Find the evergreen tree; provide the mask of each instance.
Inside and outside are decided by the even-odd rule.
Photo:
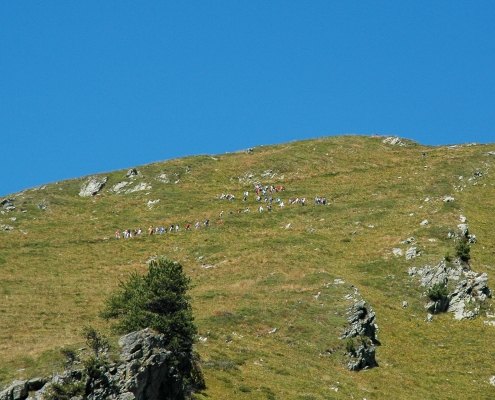
[[[165,335],[167,347],[171,350],[191,352],[194,338],[197,329],[193,321],[192,310],[187,292],[191,288],[190,279],[185,274],[180,264],[164,258],[160,258],[150,262],[148,272],[144,276],[137,273],[131,274],[127,281],[121,282],[117,291],[108,298],[102,316],[106,319],[116,320],[114,327],[117,331],[125,333],[149,327]]]

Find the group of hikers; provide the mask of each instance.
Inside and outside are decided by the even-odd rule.
[[[286,187],[282,186],[265,185],[257,184],[253,186],[256,194],[256,201],[259,202],[263,201],[267,203],[266,208],[267,212],[272,212],[272,203],[275,202],[281,210],[286,206],[280,197],[273,198],[273,193],[284,192]],[[147,231],[147,235],[159,235],[167,233],[177,233],[181,230],[179,224],[173,224],[168,228],[163,226],[157,227],[150,225]],[[122,236],[119,229],[115,233],[115,238],[120,239],[123,235],[123,238],[130,238],[142,235],[144,231],[140,228],[135,230],[128,229],[124,230]],[[306,205],[306,198],[301,198],[297,197],[294,199],[288,199],[288,205],[297,204]],[[224,199],[234,201],[236,197],[232,194],[227,194],[223,193],[215,197],[218,199]],[[194,225],[195,230],[199,230],[201,226],[206,227],[210,226],[210,220],[208,219],[201,224],[198,220]],[[315,205],[319,204],[323,205],[327,204],[326,198],[316,196],[314,200]],[[238,209],[236,213],[246,213],[250,212],[249,207],[244,209]],[[243,192],[243,201],[246,202],[249,196],[249,191]],[[218,225],[223,223],[222,219],[224,211],[220,211],[219,216]],[[266,209],[261,204],[258,208],[258,212],[263,213]],[[191,223],[187,223],[184,228],[187,231],[191,230]],[[230,211],[229,214],[234,214],[234,211]]]
[[[159,227],[153,227],[153,225],[150,225],[147,231],[148,235],[157,235],[159,234],[179,232],[180,228],[179,224],[173,224],[168,228],[163,226]],[[123,231],[123,238],[131,238],[137,236],[142,235],[142,229],[141,228],[133,230],[127,229]],[[122,237],[119,229],[115,233],[115,238],[119,239]],[[208,227],[210,223],[209,218],[203,222],[203,226]],[[200,229],[201,224],[199,221],[195,223],[195,229]],[[191,224],[187,223],[184,229],[187,230],[191,230]]]

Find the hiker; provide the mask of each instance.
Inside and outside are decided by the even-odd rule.
[[[263,206],[260,206],[258,210],[260,214],[261,213],[262,213],[264,209],[263,210]]]
[[[187,223],[185,227],[185,230],[190,230],[191,224],[189,223]]]
[[[179,226],[180,225],[176,224],[175,229],[176,232],[179,232]]]
[[[195,223],[195,227],[196,229],[200,229],[200,222],[199,221]]]
[[[267,210],[267,211],[271,212],[269,211],[272,211],[272,206],[270,205],[272,204],[268,205]]]
[[[120,239],[121,238],[120,233],[120,232],[118,229],[115,233],[115,237],[116,239]]]
[[[280,209],[283,209],[284,205],[284,203],[282,200],[279,205]]]
[[[219,214],[219,216],[221,219],[223,215],[223,211],[222,210]]]
[[[148,230],[149,235],[153,235],[153,227],[151,224]]]
[[[207,227],[209,226],[209,219],[208,219],[204,222],[204,226]]]
[[[141,228],[139,228],[137,234],[140,235],[142,234],[142,232]]]

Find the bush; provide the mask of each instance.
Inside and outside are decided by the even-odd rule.
[[[447,297],[448,295],[448,291],[446,285],[442,283],[437,283],[432,286],[432,287],[428,289],[427,294],[428,298],[433,301],[437,301]]]
[[[353,354],[356,350],[356,348],[355,343],[353,338],[348,338],[346,342],[346,353],[351,354]]]
[[[467,262],[471,259],[470,252],[470,246],[467,242],[466,240],[462,240],[457,244],[455,249],[457,257],[459,257],[462,261]]]
[[[166,346],[171,350],[191,352],[194,337],[197,333],[197,329],[193,322],[192,309],[189,301],[190,297],[186,293],[190,288],[190,279],[185,274],[180,264],[164,258],[160,258],[150,262],[148,273],[143,276],[134,272],[126,281],[120,283],[119,290],[107,300],[102,316],[107,320],[112,319],[118,320],[113,327],[119,332],[127,333],[149,327],[164,335],[166,340]]]

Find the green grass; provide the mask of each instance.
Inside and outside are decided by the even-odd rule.
[[[411,142],[405,147],[393,147],[371,137],[344,136],[317,139],[256,148],[253,154],[238,153],[183,158],[136,167],[141,173],[132,183],[148,182],[152,190],[117,195],[109,190],[125,178],[126,171],[111,171],[106,187],[94,198],[79,198],[78,191],[85,178],[50,184],[43,190],[27,190],[16,197],[16,211],[0,215],[0,224],[14,225],[15,231],[0,231],[0,381],[5,385],[13,379],[52,373],[59,360],[59,347],[80,345],[82,327],[91,325],[111,335],[107,324],[97,316],[106,297],[130,271],[145,271],[147,258],[159,254],[181,262],[193,283],[192,302],[199,333],[206,341],[197,341],[196,348],[202,356],[207,388],[197,399],[306,399],[365,398],[372,399],[485,398],[491,389],[487,382],[494,373],[495,363],[489,344],[495,340],[495,328],[483,324],[483,316],[475,320],[456,322],[450,314],[436,316],[432,324],[425,324],[423,290],[407,274],[408,267],[439,263],[446,253],[455,254],[455,243],[447,238],[448,231],[456,228],[461,213],[467,217],[471,232],[479,238],[471,250],[471,266],[476,271],[489,273],[490,281],[494,271],[495,241],[492,232],[495,221],[495,181],[489,170],[495,159],[482,154],[495,150],[495,146],[427,147]],[[343,296],[354,291],[354,285],[376,311],[381,345],[377,349],[378,368],[351,374],[343,365],[345,342],[339,339],[346,321],[346,308],[352,303]],[[286,209],[259,214],[251,184],[240,179],[249,174],[264,184],[284,185],[287,191],[273,195],[286,201]],[[168,225],[180,223],[179,233],[114,240],[115,229]],[[409,261],[392,255],[393,247],[409,248],[398,243],[413,235],[423,256]],[[211,228],[185,232],[184,225],[210,218]],[[308,206],[288,205],[288,198],[307,197]],[[237,195],[234,203],[214,198],[223,192]],[[313,205],[314,196],[326,196],[329,206]],[[484,173],[475,186],[469,179],[479,167]],[[171,183],[162,183],[155,178],[165,172]],[[275,178],[261,178],[265,170],[272,170]],[[454,203],[443,203],[443,196],[454,196]],[[251,191],[247,202],[241,201],[244,190]],[[463,191],[454,189],[463,175]],[[48,208],[42,212],[37,205],[42,199]],[[419,227],[423,218],[431,221],[427,227]],[[333,283],[337,277],[346,281],[342,286]],[[148,209],[148,200],[161,200]],[[251,213],[236,213],[249,206]],[[223,224],[216,224],[223,209]],[[402,309],[404,299],[411,305]],[[484,308],[491,310],[491,300]]]

